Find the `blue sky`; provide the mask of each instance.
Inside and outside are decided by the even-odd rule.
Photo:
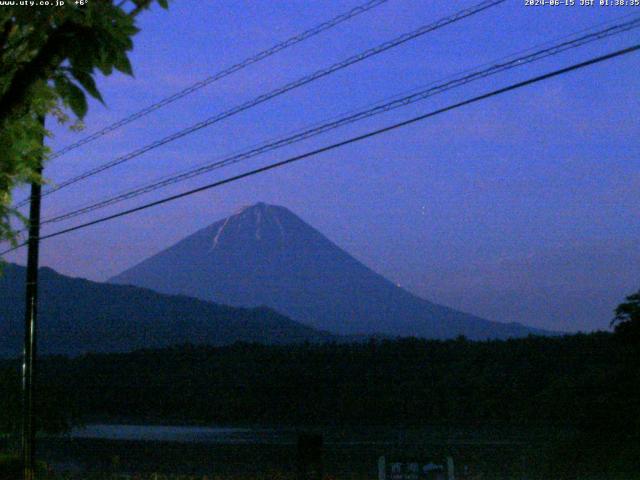
[[[104,280],[183,237],[235,211],[240,206],[262,201],[286,206],[370,267],[420,296],[495,320],[517,321],[544,328],[587,330],[607,327],[614,306],[640,286],[640,204],[640,115],[639,53],[448,113],[407,128],[168,205],[42,243],[42,263],[66,274]],[[49,196],[44,200],[44,218],[354,109],[420,87],[461,71],[625,15],[640,14],[640,7],[525,7],[523,1],[511,1],[365,61],[138,158],[107,173]],[[143,15],[132,55],[135,79],[117,74],[99,81],[107,106],[92,102],[86,121],[87,134],[303,30],[364,2],[360,1],[293,1],[183,0],[172,4],[168,12],[157,8]],[[290,81],[477,2],[430,0],[389,0],[386,4],[206,88],[103,139],[50,162],[45,172],[54,184]],[[202,184],[436,108],[562,66],[639,42],[638,30],[442,94],[408,107],[189,181],[133,201],[133,205]],[[55,150],[83,136],[51,124],[55,137],[49,142]],[[45,229],[43,233],[75,224],[78,219]],[[8,258],[23,263],[24,251]]]

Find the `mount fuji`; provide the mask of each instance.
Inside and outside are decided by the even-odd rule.
[[[362,335],[413,336],[427,338],[450,338],[463,335],[471,339],[505,338],[549,333],[519,324],[490,321],[425,300],[395,285],[354,258],[296,215],[284,207],[259,203],[246,208],[197,232],[112,278],[109,282],[148,288],[164,294],[185,295],[213,302],[242,307],[266,306],[308,326],[342,335]]]

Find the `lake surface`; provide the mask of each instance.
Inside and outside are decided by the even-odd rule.
[[[39,456],[56,467],[60,471],[77,471],[80,479],[83,472],[156,472],[176,474],[222,475],[226,478],[264,476],[271,478],[278,472],[295,472],[296,466],[298,434],[304,432],[322,433],[324,441],[324,468],[326,473],[338,478],[376,478],[377,462],[380,456],[426,459],[451,455],[458,467],[468,465],[480,472],[492,472],[492,479],[521,478],[512,476],[515,470],[521,469],[528,454],[527,446],[532,441],[548,436],[550,432],[489,427],[485,428],[449,428],[438,426],[416,428],[404,427],[283,427],[279,428],[110,424],[90,424],[72,430],[68,435],[46,438],[39,442]]]
[[[74,439],[91,439],[168,442],[206,443],[223,444],[295,444],[299,433],[312,431],[323,435],[325,443],[341,445],[384,445],[395,444],[399,445],[428,443],[432,442],[452,444],[474,444],[480,442],[484,444],[513,444],[531,440],[535,433],[529,430],[523,435],[523,430],[491,427],[485,429],[477,428],[448,428],[435,426],[418,428],[384,427],[310,427],[276,427],[272,428],[258,427],[177,426],[161,425],[98,424],[89,424],[72,430],[68,436]]]
[[[226,427],[182,426],[148,425],[102,424],[93,424],[73,429],[70,433],[70,438],[82,439],[130,440],[141,441],[182,442],[228,444],[255,444],[265,443],[286,444],[295,441],[296,435],[295,430],[279,429],[261,429]]]

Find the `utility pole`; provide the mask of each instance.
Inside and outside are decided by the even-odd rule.
[[[37,300],[40,223],[41,197],[41,187],[39,183],[33,182],[31,186],[28,241],[28,252],[26,278],[26,291],[24,345],[22,380],[23,407],[22,416],[22,453],[23,475],[24,480],[35,480],[35,449],[36,431],[34,409],[35,385],[36,350]],[[40,176],[42,173],[42,158],[37,170]],[[44,128],[44,115],[41,119]],[[44,134],[41,141],[44,142]]]

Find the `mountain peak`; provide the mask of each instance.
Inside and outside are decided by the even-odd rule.
[[[257,202],[257,203],[250,205],[245,205],[241,207],[237,210],[235,214],[239,214],[251,211],[263,211],[272,207],[274,207],[274,205],[270,205],[264,202]]]
[[[527,335],[533,331],[523,326],[492,322],[421,299],[402,289],[370,269],[344,251],[294,213],[283,207],[260,202],[243,208],[229,217],[199,231],[115,277],[110,281],[141,286],[165,293],[186,295],[235,306],[250,307],[265,305],[309,326],[342,334],[374,334],[449,338],[461,335],[476,339]]]
[[[241,216],[252,216],[256,219],[265,214],[275,215],[279,213],[295,216],[292,212],[285,207],[278,205],[270,204],[263,202],[258,202],[254,204],[242,206],[233,213],[228,219]]]
[[[240,236],[246,239],[253,238],[257,241],[261,241],[267,239],[280,242],[284,240],[285,236],[285,231],[282,224],[282,214],[295,217],[296,216],[284,207],[268,204],[263,202],[259,202],[255,204],[242,207],[232,215],[214,225],[212,250],[218,248],[224,241],[226,237],[231,237],[235,239]]]

